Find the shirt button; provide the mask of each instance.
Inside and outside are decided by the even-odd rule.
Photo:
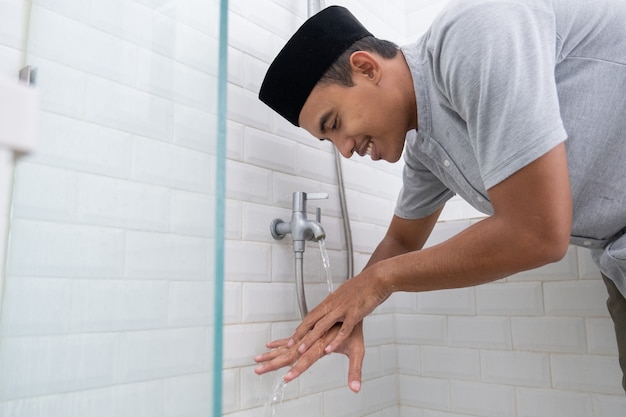
[[[484,202],[484,198],[482,196],[478,196],[476,200],[481,203]]]
[[[588,240],[587,240],[583,242],[583,245],[586,246],[591,246],[592,242]]]
[[[444,166],[449,167],[451,165],[450,161],[446,159],[446,160],[443,161]]]

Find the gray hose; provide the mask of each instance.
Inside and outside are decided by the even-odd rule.
[[[322,9],[323,5],[321,0],[308,0],[308,17],[310,17],[317,13]]]
[[[353,277],[354,262],[353,251],[353,245],[348,211],[347,206],[345,188],[343,178],[341,160],[341,156],[336,147],[333,147],[334,151],[335,161],[337,176],[340,202],[342,217],[344,234],[346,243],[347,259],[347,280]]]
[[[306,297],[304,287],[303,260],[303,252],[295,252],[295,263],[296,285],[297,298],[300,314],[300,318],[303,319],[308,314],[308,310],[306,301]]]

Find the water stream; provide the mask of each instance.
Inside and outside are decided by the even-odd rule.
[[[283,379],[277,371],[273,387],[272,392],[262,411],[261,417],[281,417],[277,409],[279,409],[282,404],[284,397],[287,383]],[[330,267],[330,262],[324,239],[319,240],[319,245],[322,261],[324,267],[328,288],[328,292],[332,293],[334,289]]]
[[[334,291],[333,284],[330,267],[330,262],[325,243],[325,239],[319,239],[319,246],[323,264],[326,276],[326,279],[328,287],[328,292],[331,293]]]
[[[261,417],[281,417],[277,409],[282,405],[285,393],[285,389],[287,384],[284,380],[280,373],[276,373],[276,375],[271,395],[265,405],[262,412]]]

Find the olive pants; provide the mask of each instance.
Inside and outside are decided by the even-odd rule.
[[[602,276],[608,291],[607,307],[614,323],[619,355],[619,363],[623,374],[622,385],[626,392],[626,300],[617,288],[613,281],[602,274]]]

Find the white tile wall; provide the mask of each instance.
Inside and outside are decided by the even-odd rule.
[[[602,393],[623,394],[623,390],[620,384],[621,378],[621,372],[615,365],[615,358],[611,356],[585,355],[551,354],[551,365],[553,377],[553,386],[557,388]]]
[[[132,135],[94,124],[82,122],[72,118],[50,113],[41,112],[40,129],[46,140],[41,140],[37,152],[28,156],[28,161],[77,171],[103,175],[120,178],[129,178],[131,173]],[[40,77],[46,80],[48,74],[46,69],[42,69]]]
[[[190,327],[174,329],[162,329],[127,333],[123,335],[119,345],[120,365],[120,379],[125,382],[132,382],[201,372],[207,371],[211,356],[211,349],[207,342],[207,328],[199,327]]]
[[[418,294],[418,312],[425,314],[440,314],[463,315],[471,315],[475,314],[475,293],[473,288],[463,288],[454,290],[438,291],[431,291]]]
[[[512,347],[511,334],[511,325],[509,319],[505,317],[448,317],[449,344],[453,346],[463,346],[481,348],[504,349],[509,349]]]
[[[70,323],[74,332],[112,331],[117,330],[156,328],[164,326],[167,321],[167,312],[168,284],[164,281],[150,281],[142,282],[118,280],[79,280],[73,284],[72,292],[73,300]]]
[[[206,393],[211,392],[213,385],[213,376],[211,371],[197,374],[182,376],[168,379],[165,383],[165,395],[163,399],[163,412],[165,416],[172,417],[183,415],[194,415],[201,416],[211,415],[213,409],[213,405],[211,399]]]
[[[503,314],[510,315],[532,316],[543,315],[543,294],[541,282],[503,282],[480,286],[475,288],[477,313],[483,315],[499,315]]]
[[[509,385],[549,387],[551,382],[549,355],[544,353],[527,352],[519,351],[481,351],[481,368],[482,380],[491,383],[495,383]]]
[[[571,317],[555,317],[543,316],[541,317],[513,317],[511,320],[514,345],[517,349],[550,352],[584,352],[586,347],[585,340],[584,320],[581,318]]]
[[[31,13],[30,42],[39,52],[39,56],[67,64],[79,70],[105,77],[120,82],[129,82],[128,74],[133,74],[136,67],[137,50],[133,45],[107,33],[95,30],[86,25],[59,13],[53,12],[41,7],[34,6]],[[85,43],[91,45],[87,51],[84,47]],[[79,50],[84,52],[74,53]]]
[[[41,276],[48,277],[52,276],[71,277],[102,278],[114,276],[121,276],[124,266],[124,236],[122,230],[100,227],[29,220],[16,218],[11,222],[11,250],[15,253],[25,254],[29,256],[9,257],[7,263],[7,276]]]
[[[443,345],[447,344],[448,338],[448,319],[444,316],[417,315],[401,314],[396,314],[395,320],[396,336],[397,343],[416,344],[420,345],[425,344]]]
[[[22,53],[24,40],[23,21],[28,10],[27,2],[19,0],[0,0],[0,76],[10,79],[17,79],[22,63]],[[5,277],[5,269],[7,245],[7,238],[9,226],[12,186],[14,171],[14,155],[12,150],[0,146],[0,300],[2,300]]]
[[[66,333],[70,329],[72,309],[72,280],[66,279],[47,279],[21,277],[19,278],[10,278],[6,280],[4,291],[3,314],[6,325],[1,327],[2,337]]]
[[[446,379],[406,375],[401,374],[398,378],[398,394],[400,403],[407,406],[419,408],[439,410],[448,410],[450,407],[450,381]]]
[[[492,416],[511,417],[515,416],[515,389],[511,386],[495,384],[484,384],[475,382],[451,381],[451,409],[459,413],[476,414],[486,416]]]
[[[589,353],[616,355],[618,352],[615,337],[613,337],[614,322],[609,318],[587,318],[586,323],[587,345]]]
[[[1,388],[1,400],[6,400],[24,397],[31,397],[60,392],[80,390],[94,387],[112,385],[116,380],[116,371],[115,367],[117,352],[117,335],[109,333],[19,338],[5,338],[0,348],[3,373]]]
[[[421,357],[420,361],[422,364],[421,374],[425,376],[475,380],[480,377],[480,351],[473,349],[448,347],[434,346],[423,346],[421,349]]]
[[[130,232],[126,234],[125,245],[126,249],[125,258],[125,276],[132,278],[147,278],[201,280],[206,279],[208,267],[206,257],[209,248],[207,240],[200,238],[156,233]]]
[[[593,409],[590,395],[582,393],[568,392],[551,390],[519,388],[517,391],[518,408],[525,411],[523,415],[550,416],[558,415],[579,416],[586,416],[593,415]]]
[[[209,415],[212,410],[214,294],[213,270],[214,260],[215,133],[218,1],[153,1],[149,0],[100,2],[63,0],[0,0],[0,73],[14,78],[23,62],[37,67],[37,85],[42,97],[39,147],[34,154],[18,156],[13,182],[14,155],[0,148],[0,288],[4,289],[0,333],[0,415],[15,417],[49,416],[54,417],[92,416],[163,417]]]

